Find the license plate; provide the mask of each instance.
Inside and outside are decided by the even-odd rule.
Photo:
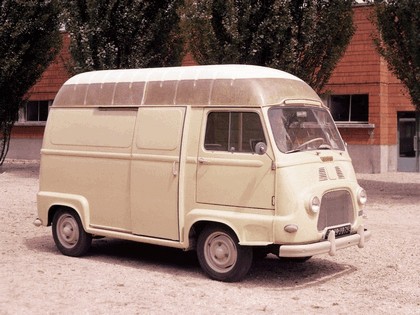
[[[328,229],[325,236],[325,239],[328,239],[328,236],[331,231],[334,231],[336,237],[340,237],[341,236],[350,234],[351,230],[351,225],[344,225],[346,226],[342,226],[334,228]]]

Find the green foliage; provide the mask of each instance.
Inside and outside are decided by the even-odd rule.
[[[387,61],[389,69],[404,83],[408,90],[413,103],[420,112],[420,4],[418,0],[389,0],[387,1],[375,1],[375,12],[376,22],[381,38],[376,38],[375,42],[379,52]]]
[[[188,47],[199,64],[237,63],[263,65],[283,70],[296,75],[304,80],[319,92],[328,80],[334,68],[346,49],[354,32],[352,6],[353,0],[208,0],[189,0],[185,8],[183,25],[186,33],[189,34]]]
[[[61,43],[61,36],[59,30],[59,6],[58,1],[52,0],[0,0],[0,118],[0,166],[4,161],[8,150],[11,131],[14,123],[17,119],[19,108],[23,101],[26,93],[36,82],[59,51]]]
[[[71,36],[70,50],[74,62],[71,66],[72,73],[94,70],[124,68],[135,68],[177,65],[181,63],[183,44],[179,29],[179,18],[177,10],[183,0],[167,0],[155,1],[133,0],[63,0],[65,25]]]

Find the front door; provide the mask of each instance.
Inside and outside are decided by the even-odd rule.
[[[172,240],[179,240],[178,197],[180,154],[185,112],[185,108],[181,107],[157,108],[139,108],[135,136],[133,141],[131,179],[131,207],[132,229],[134,234]]]
[[[244,208],[274,209],[274,202],[275,172],[272,168],[272,160],[268,154],[257,154],[255,147],[262,144],[267,145],[267,139],[261,121],[260,113],[249,111],[225,111],[224,110],[206,110],[205,115],[206,122],[203,143],[199,150],[197,176],[197,202],[216,205]]]
[[[419,113],[411,112],[399,112],[398,115],[398,171],[405,172],[419,172],[419,143],[420,117]]]

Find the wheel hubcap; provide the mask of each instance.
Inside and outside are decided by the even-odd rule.
[[[226,234],[222,232],[215,232],[210,235],[207,239],[206,246],[204,254],[207,262],[212,269],[218,272],[227,272],[231,270],[234,266],[237,260],[237,251],[236,246],[232,239]]]
[[[57,236],[60,242],[64,247],[68,248],[72,248],[77,244],[79,237],[79,230],[77,222],[74,217],[68,215],[64,215],[59,218],[57,225]]]

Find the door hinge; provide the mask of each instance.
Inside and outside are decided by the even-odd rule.
[[[272,206],[275,206],[275,196],[272,196],[271,202]]]

